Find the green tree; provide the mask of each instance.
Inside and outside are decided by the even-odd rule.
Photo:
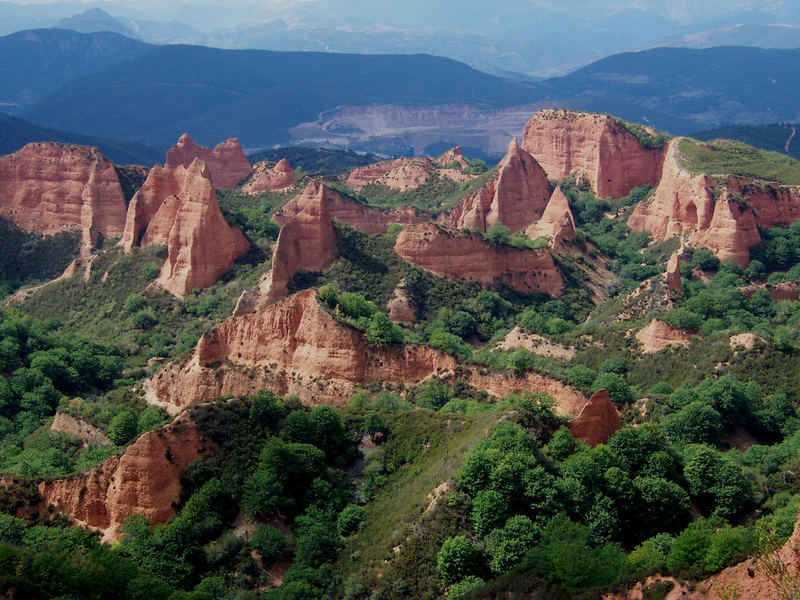
[[[437,570],[441,578],[448,584],[455,583],[476,574],[479,556],[471,541],[464,536],[456,536],[445,541],[437,554]]]
[[[613,401],[621,403],[627,403],[632,401],[633,395],[627,382],[624,377],[617,373],[600,373],[591,386],[592,393],[604,389],[605,389]]]
[[[501,223],[496,223],[487,230],[483,237],[483,239],[488,245],[496,247],[510,245],[510,229]]]
[[[399,327],[392,322],[387,315],[381,312],[375,312],[371,317],[365,331],[365,336],[371,345],[379,347],[385,347],[391,344],[401,342],[403,338],[403,334]]]
[[[362,507],[355,505],[350,505],[341,511],[337,519],[337,528],[341,536],[346,537],[354,533],[366,517],[366,510]]]
[[[505,520],[508,509],[508,501],[502,494],[494,490],[482,490],[474,497],[472,508],[472,520],[474,528],[479,535],[484,535],[501,524]]]
[[[250,542],[251,547],[255,548],[260,554],[265,565],[270,564],[276,560],[286,555],[289,549],[288,543],[285,537],[275,527],[268,525],[259,525],[253,533]]]
[[[499,574],[505,573],[518,564],[526,552],[532,547],[538,538],[539,532],[538,528],[527,516],[518,515],[508,519],[502,528],[494,530],[488,537],[488,544],[491,556],[490,567],[494,573]]]

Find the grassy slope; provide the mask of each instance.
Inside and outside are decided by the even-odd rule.
[[[784,154],[757,149],[741,142],[730,140],[716,140],[705,143],[690,139],[681,141],[680,149],[684,166],[693,173],[730,174],[774,181],[788,185],[800,185],[800,162]]]

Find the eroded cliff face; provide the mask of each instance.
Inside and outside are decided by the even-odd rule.
[[[410,206],[405,206],[389,209],[369,207],[345,196],[318,181],[313,181],[307,185],[303,191],[291,200],[273,215],[273,221],[282,226],[312,203],[321,195],[327,201],[331,218],[348,224],[370,235],[378,233],[384,234],[391,224],[407,225],[429,221],[430,217]]]
[[[226,223],[219,208],[210,174],[205,163],[195,159],[188,168],[181,166],[174,168],[156,166],[150,172],[144,184],[130,202],[121,245],[128,253],[136,246],[161,245],[167,246],[168,256],[155,282],[177,297],[182,297],[196,288],[201,289],[215,283],[222,273],[233,266],[236,259],[248,251],[249,245],[241,232]]]
[[[450,165],[454,163],[458,164],[460,168],[466,168],[470,166],[469,163],[463,155],[462,150],[459,146],[455,146],[438,157],[436,161],[438,164],[443,166]]]
[[[343,406],[358,383],[370,381],[417,383],[432,375],[449,372],[458,364],[456,360],[427,346],[395,345],[386,349],[371,348],[361,332],[340,323],[319,305],[314,290],[306,290],[253,314],[224,322],[203,334],[190,360],[184,365],[174,364],[166,367],[145,384],[147,402],[163,406],[171,411],[225,394],[248,395],[266,387],[279,395],[297,394],[304,403]]]
[[[563,292],[563,280],[555,266],[549,249],[518,249],[511,247],[494,248],[485,244],[480,235],[460,230],[449,229],[433,224],[422,224],[406,228],[398,234],[394,250],[404,259],[435,274],[477,282],[486,287],[504,285],[523,293],[543,292],[555,296]]]
[[[498,175],[479,190],[463,199],[452,209],[444,213],[438,220],[441,224],[455,228],[476,230],[484,232],[494,225],[500,223],[510,228],[513,233],[520,230],[541,217],[550,197],[549,184],[544,170],[531,155],[520,148],[515,137],[510,143],[507,153],[498,166]]]
[[[302,211],[290,219],[281,229],[273,253],[271,271],[257,289],[245,291],[240,298],[234,311],[234,316],[240,316],[254,312],[288,296],[288,285],[294,274],[301,270],[315,272],[323,270],[335,258],[337,251],[336,238],[324,189],[320,188],[316,197],[311,200]]]
[[[242,191],[251,194],[255,194],[267,191],[281,191],[293,187],[297,180],[295,173],[287,159],[281,159],[278,163],[274,164],[264,162],[260,162],[255,165],[250,175],[242,186]]]
[[[759,226],[767,228],[782,223],[788,223],[800,217],[800,189],[753,181],[748,182],[738,177],[721,177],[692,173],[683,167],[680,149],[682,138],[675,138],[668,143],[660,182],[653,197],[637,205],[627,223],[632,229],[650,231],[655,239],[667,239],[681,235],[689,246],[710,248],[721,260],[730,259],[742,266],[749,264],[749,249],[760,242]]]
[[[540,219],[528,226],[525,232],[528,237],[534,240],[540,237],[547,237],[551,242],[551,247],[556,248],[562,247],[564,242],[574,239],[576,234],[576,225],[567,200],[560,187],[556,187]]]
[[[614,433],[621,429],[621,424],[619,414],[613,401],[609,396],[606,390],[599,390],[592,395],[588,402],[581,410],[578,416],[568,422],[569,430],[577,440],[583,441],[593,447],[607,442]]]
[[[607,115],[577,112],[560,109],[547,109],[537,112],[527,123],[524,130],[522,149],[533,155],[551,179],[561,179],[573,174],[579,174],[587,178],[598,196],[624,197],[635,187],[643,185],[657,186],[660,177],[663,158],[663,148],[645,148],[633,133]]]
[[[83,247],[86,251],[97,246],[99,240],[121,236],[125,221],[125,202],[122,189],[114,166],[97,148],[53,143],[31,143],[14,153],[0,158],[0,216],[12,222],[23,230],[49,235],[77,228],[82,232]]]
[[[118,538],[116,531],[126,517],[135,514],[143,515],[155,523],[162,523],[175,514],[174,505],[179,499],[181,474],[187,465],[210,452],[213,446],[198,430],[188,414],[184,414],[170,424],[144,434],[120,455],[112,457],[89,471],[72,477],[41,482],[38,490],[43,499],[38,509],[66,513],[74,523],[102,530],[105,542]]]
[[[183,134],[175,145],[167,151],[166,166],[174,169],[180,166],[188,168],[195,159],[199,159],[207,164],[213,181],[218,188],[231,189],[240,183],[250,174],[252,167],[245,156],[237,138],[231,138],[217,145],[213,150],[207,147],[200,146],[194,142],[188,134]]]

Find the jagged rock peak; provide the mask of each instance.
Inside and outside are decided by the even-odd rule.
[[[188,134],[184,133],[179,139],[176,145],[167,151],[166,166],[173,168],[180,166],[188,167],[196,159],[200,159],[208,164],[213,181],[216,186],[225,189],[230,189],[236,186],[250,174],[252,167],[245,156],[237,138],[231,138],[219,144],[213,149],[196,144]]]
[[[182,297],[196,288],[201,289],[215,283],[222,273],[233,266],[234,261],[248,250],[249,244],[240,231],[226,223],[220,211],[208,166],[202,160],[196,159],[187,168],[182,166],[175,168],[157,166],[152,169],[142,187],[134,196],[129,205],[124,234],[120,244],[128,253],[136,246],[163,245],[167,247],[168,255],[156,282],[175,296]]]

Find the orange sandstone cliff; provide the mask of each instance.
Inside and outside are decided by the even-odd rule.
[[[182,297],[196,288],[203,288],[215,283],[221,274],[232,266],[236,259],[248,251],[249,245],[242,233],[226,223],[219,208],[208,168],[203,162],[196,160],[187,168],[181,166],[174,168],[156,166],[150,172],[144,184],[130,202],[121,245],[128,253],[136,246],[163,245],[167,247],[168,255],[156,282],[175,296]]]
[[[523,293],[543,292],[555,296],[563,291],[563,280],[555,266],[549,249],[519,249],[511,247],[492,247],[485,244],[480,235],[442,227],[434,224],[422,224],[406,228],[398,234],[394,250],[404,259],[435,274],[472,281],[488,287],[502,285]]]
[[[458,182],[464,182],[474,178],[472,174],[462,172],[462,168],[470,166],[463,156],[460,148],[455,147],[435,159],[425,157],[405,158],[383,161],[361,167],[357,167],[341,178],[345,185],[359,192],[366,186],[372,184],[382,185],[395,190],[408,191],[416,189],[437,175]],[[454,162],[457,166],[453,167]]]
[[[174,169],[180,166],[189,167],[195,159],[199,159],[207,163],[212,180],[215,186],[225,189],[231,189],[240,183],[250,174],[252,167],[245,156],[237,139],[231,138],[217,145],[213,150],[207,147],[200,146],[194,142],[188,134],[183,134],[175,145],[167,151],[166,166]]]
[[[624,197],[635,187],[646,184],[655,187],[659,181],[663,156],[663,148],[645,148],[636,136],[616,120],[608,115],[577,112],[560,109],[547,109],[537,112],[525,125],[522,148],[533,155],[551,179],[561,179],[572,174],[578,174],[587,178],[598,196]]]
[[[721,259],[730,259],[745,267],[749,262],[749,249],[760,242],[758,227],[772,227],[780,223],[788,223],[800,217],[800,188],[795,188],[751,181],[747,183],[741,178],[734,177],[724,178],[703,174],[692,173],[683,166],[680,149],[683,138],[675,138],[668,143],[660,182],[653,197],[637,205],[627,223],[632,229],[650,231],[655,239],[667,239],[678,236],[685,237],[687,245],[710,248]]]
[[[456,163],[461,168],[466,168],[470,166],[469,163],[463,155],[462,150],[459,146],[455,146],[441,155],[436,160],[437,164],[444,166]]]
[[[428,221],[430,217],[410,206],[402,206],[390,209],[370,207],[340,193],[317,181],[313,181],[307,185],[305,189],[291,200],[273,215],[273,221],[282,226],[321,196],[327,201],[330,214],[332,218],[345,223],[368,234],[385,233],[388,227],[393,224],[406,225]]]
[[[200,433],[187,413],[170,424],[144,434],[121,454],[110,458],[87,472],[67,478],[40,482],[38,490],[42,498],[40,509],[67,513],[74,523],[102,530],[107,541],[117,538],[116,530],[125,518],[134,514],[143,515],[155,523],[164,522],[175,513],[174,504],[179,500],[180,478],[186,466],[211,450],[212,444]]]
[[[12,222],[24,230],[49,235],[72,229],[80,229],[85,250],[96,246],[101,239],[117,237],[122,234],[125,221],[125,202],[122,189],[114,166],[97,148],[53,143],[31,143],[14,153],[0,158],[0,216]]]
[[[525,227],[542,216],[550,196],[549,184],[544,170],[531,155],[520,148],[515,137],[509,145],[508,152],[499,164],[497,176],[479,190],[463,199],[452,209],[443,214],[439,219],[440,223],[451,227],[477,230],[483,232],[498,223],[505,225],[515,232]]]
[[[337,250],[336,238],[331,219],[328,202],[323,189],[320,189],[316,197],[299,213],[293,217],[281,228],[273,254],[270,272],[258,288],[244,292],[240,298],[234,311],[234,316],[240,316],[260,310],[288,295],[288,284],[295,273],[301,270],[314,272],[323,270],[335,258]]]
[[[582,409],[577,417],[569,421],[568,425],[573,437],[587,443],[592,447],[606,443],[613,434],[621,428],[620,418],[616,406],[609,396],[606,390],[599,390],[592,395],[588,402]]]
[[[562,246],[564,241],[575,239],[576,233],[576,225],[566,197],[558,186],[553,193],[540,219],[528,227],[525,232],[529,238],[534,239],[544,237],[551,239],[551,246],[555,248]]]
[[[417,383],[436,373],[451,371],[457,364],[455,359],[427,346],[395,345],[386,349],[371,348],[362,332],[340,323],[319,305],[314,290],[306,290],[253,314],[226,321],[203,334],[190,360],[184,365],[174,364],[166,367],[146,383],[146,397],[149,403],[161,405],[173,412],[183,407],[226,394],[245,395],[267,388],[280,395],[297,394],[305,403],[344,405],[358,383],[371,381]]]
[[[277,164],[273,164],[266,162],[259,162],[254,166],[251,174],[242,186],[242,191],[252,194],[256,194],[266,191],[280,191],[294,186],[297,180],[295,173],[287,159],[281,159]]]

